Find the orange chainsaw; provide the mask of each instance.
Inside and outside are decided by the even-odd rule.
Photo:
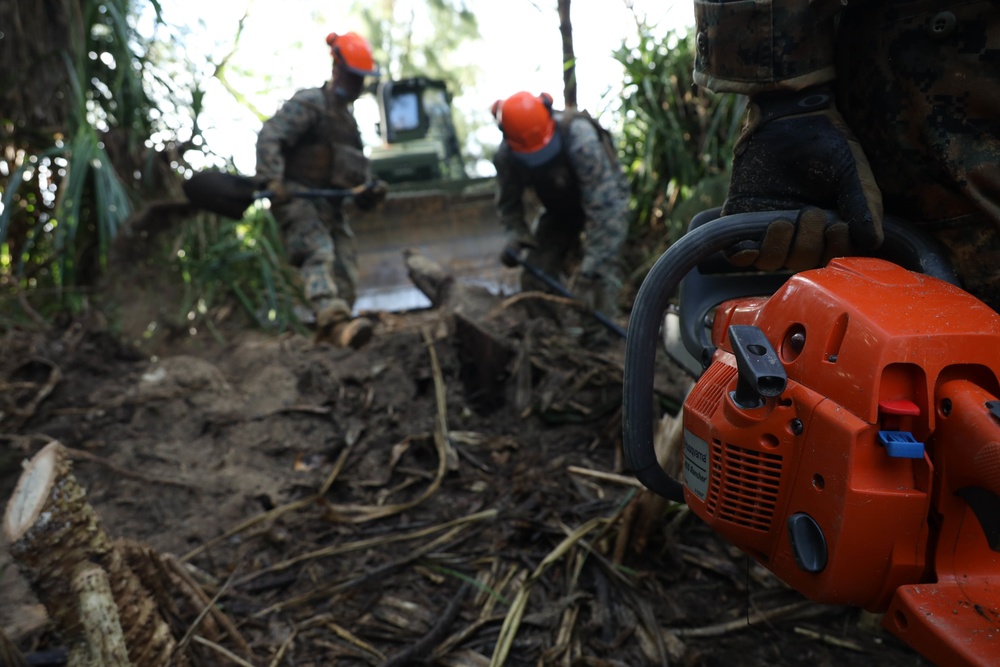
[[[922,231],[890,219],[884,223],[885,241],[877,256],[835,258],[826,267],[794,274],[737,274],[720,253],[740,241],[760,238],[775,215],[794,216],[794,212],[719,216],[715,209],[696,217],[688,231],[659,258],[638,291],[628,330],[624,373],[623,446],[628,466],[647,488],[671,500],[686,503],[703,521],[804,595],[818,602],[858,606],[883,615],[882,626],[941,667],[1000,665],[1000,315],[961,288],[940,247]],[[678,294],[681,339],[701,371],[683,406],[683,480],[674,480],[659,465],[653,445],[654,363],[665,313]]]

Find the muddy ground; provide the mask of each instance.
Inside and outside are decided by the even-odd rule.
[[[254,665],[620,665],[919,666],[928,664],[877,626],[878,619],[854,609],[811,604],[716,536],[684,508],[657,505],[624,474],[620,446],[622,340],[590,351],[564,329],[526,316],[523,304],[498,299],[456,317],[450,309],[374,314],[378,334],[359,352],[314,344],[307,333],[276,334],[221,324],[224,343],[204,333],[164,342],[153,352],[124,342],[96,319],[75,321],[47,330],[10,329],[4,336],[0,380],[4,385],[0,443],[0,500],[6,503],[19,477],[20,463],[54,439],[72,450],[75,475],[112,536],[140,542],[177,561],[233,624],[239,637],[222,632],[215,643]],[[33,664],[57,664],[64,641],[0,543],[0,628]],[[684,392],[683,376],[661,359],[658,385],[663,406],[675,405]],[[197,664],[239,664],[198,643]],[[175,627],[190,628],[201,610],[179,604]]]

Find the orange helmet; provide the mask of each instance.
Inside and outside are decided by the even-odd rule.
[[[500,102],[494,103],[492,110],[506,141],[512,150],[516,158],[530,166],[536,166],[548,161],[560,151],[561,144],[552,110],[552,96],[546,93],[537,96],[521,91]]]
[[[373,76],[378,74],[378,69],[374,61],[371,48],[368,41],[353,31],[344,34],[330,33],[325,40],[331,49],[331,54],[335,63],[339,63],[352,73],[361,76]]]

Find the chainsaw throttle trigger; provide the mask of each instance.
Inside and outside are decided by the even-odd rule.
[[[727,331],[738,369],[738,378],[736,390],[732,393],[732,397],[737,406],[744,409],[754,409],[764,405],[764,399],[779,396],[784,390],[787,383],[787,374],[776,352],[761,329],[751,325],[731,325]]]

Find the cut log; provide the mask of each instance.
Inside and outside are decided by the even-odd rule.
[[[504,329],[488,316],[495,311],[500,299],[483,286],[464,284],[456,280],[439,264],[413,250],[403,252],[410,279],[431,301],[433,307],[439,311],[453,332],[461,367],[460,374],[467,398],[474,409],[483,414],[496,409],[504,403],[505,385],[510,373],[509,365],[514,356],[513,345],[496,332]]]
[[[470,319],[481,321],[500,303],[500,298],[484,286],[464,283],[447,273],[441,265],[410,248],[404,252],[404,260],[410,279],[419,290],[424,293],[431,302],[433,307],[445,314],[460,312]]]
[[[36,454],[27,465],[8,504],[4,517],[3,529],[10,546],[10,553],[69,646],[86,639],[85,625],[81,615],[80,597],[74,587],[74,577],[80,564],[93,563],[104,571],[116,605],[130,662],[136,667],[153,667],[187,663],[173,654],[175,641],[155,602],[129,567],[105,529],[99,516],[87,501],[85,491],[73,475],[65,447],[53,441]]]
[[[456,284],[454,278],[446,273],[444,269],[437,263],[425,257],[415,250],[407,249],[403,253],[409,276],[414,285],[430,299],[432,306],[436,308],[440,307],[448,301]]]

